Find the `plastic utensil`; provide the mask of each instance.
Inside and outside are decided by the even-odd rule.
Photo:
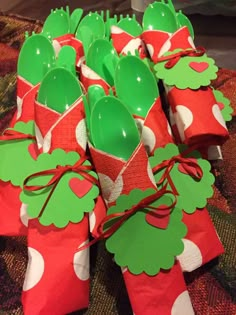
[[[147,114],[151,106],[159,95],[159,91],[157,85],[156,79],[150,69],[142,60],[135,56],[126,56],[121,58],[117,65],[115,73],[115,87],[117,95],[130,110],[132,114],[135,114],[144,118]]]
[[[55,66],[56,61],[55,52],[51,43],[46,37],[40,34],[36,34],[27,38],[24,43],[20,51],[18,60],[17,69],[18,75],[19,75],[34,85],[38,84],[43,78],[46,73]]]
[[[70,71],[66,69],[61,67],[57,67],[48,72],[42,81],[39,90],[37,100],[41,103],[60,113],[62,113],[69,108],[69,106],[73,104],[82,94],[82,90],[78,80],[76,78]]]
[[[118,63],[118,55],[116,51],[112,45],[108,40],[104,39],[96,39],[90,46],[88,50],[87,58],[86,62],[88,66],[98,74],[107,82],[112,86],[114,83],[114,77],[113,77],[115,69],[116,64],[116,60]]]
[[[94,106],[98,100],[105,96],[105,92],[102,86],[100,85],[95,85],[97,84],[89,86],[88,91],[88,104],[89,102],[90,113],[93,110]]]
[[[70,31],[73,35],[75,33],[79,23],[83,14],[83,9],[81,8],[76,8],[72,13],[70,17]]]
[[[64,45],[60,50],[58,54],[57,61],[57,66],[59,67],[63,67],[69,70],[72,74],[76,76],[76,71],[75,67],[76,59],[76,52],[74,48],[70,46]]]
[[[81,26],[83,27],[78,27],[76,33],[75,37],[81,41],[83,45],[84,55],[85,55],[85,59],[87,59],[87,56],[88,50],[90,46],[94,39],[93,34],[90,28],[85,26]]]
[[[176,14],[176,17],[178,22],[178,26],[180,27],[187,26],[189,31],[192,38],[193,40],[194,38],[194,30],[191,22],[185,14],[183,14],[181,10]]]
[[[106,96],[97,101],[91,113],[90,126],[90,133],[93,144],[96,148],[104,151],[115,156],[123,159],[128,160],[137,146],[140,140],[138,130],[135,122],[132,116],[124,104],[118,99],[113,96]]]
[[[67,12],[62,9],[55,9],[57,10],[52,10],[48,17],[46,19],[43,26],[42,34],[47,34],[47,33],[51,34],[52,38],[54,38],[70,33],[70,23],[68,15],[68,12]]]
[[[121,19],[117,24],[118,27],[135,37],[135,36],[139,36],[142,32],[142,28],[140,24],[138,22],[135,17],[135,15],[134,15],[131,17],[127,16],[127,17]]]
[[[100,38],[104,38],[105,36],[105,26],[104,22],[102,18],[99,14],[90,12],[89,14],[84,17],[81,21],[78,26],[77,31],[78,32],[81,27],[86,27],[90,30],[92,34],[94,39]],[[77,35],[76,36],[78,39]]]
[[[154,2],[154,3],[148,5],[145,11],[144,12],[143,19],[142,24],[143,22],[143,29],[146,30],[159,30],[171,33],[174,33],[177,29],[178,28],[176,19],[175,15],[172,11],[166,4],[158,2]]]

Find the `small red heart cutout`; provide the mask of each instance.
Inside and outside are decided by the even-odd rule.
[[[190,62],[189,65],[191,68],[197,72],[201,73],[202,72],[206,70],[209,66],[210,65],[206,62]]]
[[[81,180],[78,178],[72,178],[71,180],[70,178],[69,185],[70,189],[72,190],[74,194],[81,198],[87,194],[90,190],[92,188],[93,184],[87,180]]]
[[[170,217],[170,209],[163,209],[158,212],[154,213],[155,212],[147,213],[145,218],[147,223],[151,225],[160,229],[166,229],[168,226],[169,221]],[[166,205],[165,205],[157,207],[160,209],[163,207],[164,208],[166,208]]]

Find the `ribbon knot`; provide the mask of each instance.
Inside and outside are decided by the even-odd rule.
[[[169,69],[175,66],[182,57],[187,57],[185,56],[192,57],[196,57],[201,56],[205,54],[205,48],[203,47],[198,47],[194,49],[192,49],[182,50],[176,53],[171,54],[166,56],[163,56],[157,59],[157,62],[166,61],[165,68]]]
[[[37,172],[28,176],[24,181],[23,184],[23,189],[30,192],[35,191],[42,190],[46,188],[51,186],[51,190],[48,195],[44,203],[40,212],[39,217],[42,215],[52,195],[60,181],[63,176],[68,172],[74,172],[80,175],[86,180],[90,181],[93,184],[97,185],[99,184],[97,179],[90,174],[88,172],[93,170],[93,166],[91,165],[86,165],[82,164],[88,159],[84,157],[78,160],[74,165],[64,165],[66,166],[57,165],[56,168]],[[47,176],[48,175],[52,175],[52,177],[46,184],[42,185],[27,185],[29,181],[35,178],[43,176]]]
[[[164,171],[160,179],[157,183],[157,185],[162,185],[167,180],[175,196],[179,195],[170,174],[172,170],[176,163],[180,163],[179,164],[186,173],[187,174],[196,180],[201,180],[202,176],[203,176],[203,172],[196,159],[187,157],[185,157],[180,154],[180,155],[173,156],[173,157],[168,160],[166,160],[156,166],[152,169],[153,173],[154,174],[164,169]],[[186,149],[186,153],[188,152]]]

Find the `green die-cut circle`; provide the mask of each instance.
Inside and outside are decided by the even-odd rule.
[[[170,173],[171,178],[178,193],[176,207],[190,214],[195,212],[197,208],[204,208],[207,203],[207,199],[213,195],[213,190],[212,186],[214,182],[215,178],[211,172],[211,166],[209,162],[205,160],[200,157],[200,153],[196,151],[192,151],[188,156],[189,157],[195,158],[203,173],[201,180],[197,180],[192,177],[191,176],[181,172],[179,169],[179,163],[175,164]],[[177,146],[173,144],[169,144],[163,148],[156,149],[153,156],[148,159],[152,168],[158,165],[164,161],[170,159],[174,156],[178,155],[187,149],[187,147],[183,145]],[[157,173],[153,175],[157,184],[161,178],[163,174],[164,170],[162,170]],[[170,184],[167,188],[171,189]],[[161,188],[163,184],[157,187]]]
[[[222,110],[221,108],[221,112],[223,117],[226,122],[229,121],[233,120],[232,119],[233,108],[230,105],[230,100],[224,96],[224,95],[221,91],[213,89],[213,91],[216,101],[224,106]]]
[[[76,223],[80,222],[83,218],[85,213],[92,211],[95,205],[95,199],[98,197],[99,191],[98,187],[94,183],[90,188],[83,196],[76,195],[69,185],[70,181],[75,179],[79,181],[79,184],[83,184],[84,179],[80,174],[70,171],[64,174],[61,178],[47,204],[43,212],[39,218],[39,222],[43,225],[47,226],[52,224],[59,228],[65,227],[69,222]],[[36,164],[35,172],[40,172],[46,170],[57,168],[57,165],[63,166],[70,165],[72,166],[81,158],[77,152],[66,152],[61,149],[56,149],[49,154],[45,153],[39,155]],[[43,206],[52,188],[51,186],[37,191],[33,191],[23,190],[20,196],[21,201],[27,205],[27,213],[32,218],[36,218],[39,216]],[[44,185],[48,183],[52,177],[52,175],[48,175],[44,176],[38,176],[31,178],[27,184],[31,186],[37,185]],[[97,175],[94,171],[89,171],[90,176],[91,175],[97,180]],[[90,165],[90,161],[85,161],[82,165]]]
[[[29,151],[29,146],[37,144],[31,139],[17,139],[13,140],[0,140],[0,179],[5,182],[9,181],[15,186],[21,186],[24,179],[26,177],[32,172],[34,171],[35,164],[35,160],[31,155]],[[34,136],[34,121],[30,121],[26,123],[22,122],[17,122],[14,127],[10,129],[21,133]]]
[[[184,246],[182,239],[187,234],[187,229],[185,225],[182,221],[182,211],[176,208],[175,207],[170,216],[168,227],[165,229],[159,229],[147,223],[145,219],[148,210],[144,209],[140,210],[126,220],[115,233],[106,240],[106,247],[108,251],[114,254],[114,259],[119,266],[123,267],[127,267],[130,272],[136,275],[140,274],[144,272],[148,275],[153,276],[159,273],[160,269],[164,269],[167,270],[173,267],[175,261],[175,257],[183,252]],[[138,189],[133,189],[129,195],[121,195],[117,200],[116,205],[108,209],[108,215],[120,212],[123,212],[139,202],[146,197],[154,193],[155,189],[149,189],[142,191]],[[169,198],[165,196],[151,204],[154,206],[162,205],[170,202]]]
[[[171,86],[175,86],[180,89],[188,89],[186,88],[194,89],[198,89],[202,86],[209,86],[212,80],[216,79],[217,75],[218,68],[215,64],[215,61],[211,58],[210,58],[205,54],[201,56],[192,57],[188,56],[181,57],[179,61],[171,68],[167,69],[165,65],[168,61],[162,61],[157,63],[154,67],[156,73],[156,77],[163,80],[165,84]],[[198,72],[192,69],[189,65],[191,62],[202,63],[200,62],[208,63],[208,68],[202,72]],[[167,52],[163,55],[166,56],[177,53],[182,49],[177,49],[171,52]]]

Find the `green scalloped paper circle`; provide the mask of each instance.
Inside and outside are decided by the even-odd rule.
[[[36,146],[36,143],[31,139],[20,139],[16,140],[0,140],[0,179],[5,182],[9,181],[15,186],[21,186],[25,177],[27,177],[34,169],[35,165],[35,161],[32,157],[30,153],[30,146]],[[26,123],[22,122],[18,122],[9,130],[14,130],[26,134],[34,135],[34,121],[30,121]]]
[[[209,86],[212,80],[216,79],[217,75],[218,68],[215,64],[214,59],[208,57],[205,53],[203,56],[191,57],[188,56],[182,57],[180,59],[172,68],[168,69],[164,68],[167,61],[158,62],[154,67],[156,73],[156,77],[163,80],[166,85],[175,86],[180,89],[184,89],[188,88],[193,89],[198,89],[202,86]],[[202,72],[198,72],[192,69],[188,64],[193,63],[208,63],[208,68]],[[181,49],[177,49],[170,52],[165,53],[164,56],[167,56],[181,51]]]
[[[66,172],[62,177],[56,187],[48,203],[41,216],[39,217],[40,213],[43,206],[52,188],[53,187],[47,187],[37,191],[33,191],[23,190],[20,196],[22,202],[28,205],[27,209],[28,215],[32,218],[39,218],[39,222],[43,225],[47,226],[52,224],[59,228],[64,228],[69,222],[76,223],[80,222],[83,218],[85,213],[92,211],[95,205],[95,199],[99,196],[99,191],[98,187],[82,177],[81,175],[75,172]],[[35,172],[53,169],[58,165],[62,166],[69,165],[73,166],[80,158],[79,154],[73,151],[67,152],[61,149],[55,149],[51,154],[43,153],[39,155],[36,164]],[[46,185],[52,177],[52,175],[47,175],[45,176],[38,176],[30,179],[27,185]],[[90,175],[97,179],[97,175],[94,171],[89,171]],[[82,165],[90,165],[90,161],[85,161]]]
[[[225,121],[231,121],[232,119],[233,108],[230,105],[230,100],[224,96],[224,95],[221,91],[213,89],[213,91],[216,101],[224,106],[222,109],[220,105],[220,107],[222,115]]]
[[[195,158],[198,164],[201,168],[203,172],[203,176],[199,182],[190,176],[180,171],[178,167],[179,163],[175,164],[170,173],[171,178],[178,193],[176,207],[185,211],[185,212],[190,214],[195,212],[197,208],[203,208],[206,206],[208,198],[212,197],[213,193],[214,176],[211,172],[211,165],[207,160],[203,159],[198,151],[193,151],[187,156],[190,157]],[[156,149],[153,156],[149,158],[149,162],[152,168],[158,165],[162,162],[171,158],[177,155],[187,149],[187,147],[183,145],[177,146],[173,144],[167,144],[164,148],[160,148]],[[155,181],[158,182],[163,174],[164,170],[162,170],[155,174],[154,175]],[[171,188],[168,184],[168,188],[171,189]]]
[[[187,233],[187,228],[182,221],[182,211],[176,208],[171,212],[169,223],[167,229],[159,229],[147,223],[145,217],[148,211],[147,209],[140,210],[130,217],[121,225],[117,231],[106,240],[106,247],[108,251],[114,254],[114,258],[117,264],[122,267],[127,267],[130,272],[136,275],[143,273],[143,272],[150,276],[153,276],[159,273],[160,269],[164,269],[167,270],[172,268],[175,262],[175,257],[183,252],[184,246],[182,239]],[[149,189],[142,191],[138,189],[133,189],[129,195],[121,195],[117,200],[116,205],[108,209],[108,215],[120,212],[123,212],[139,202],[146,197],[154,193],[155,189]],[[165,204],[169,204],[171,198],[164,196],[152,204],[153,205],[157,206]]]

